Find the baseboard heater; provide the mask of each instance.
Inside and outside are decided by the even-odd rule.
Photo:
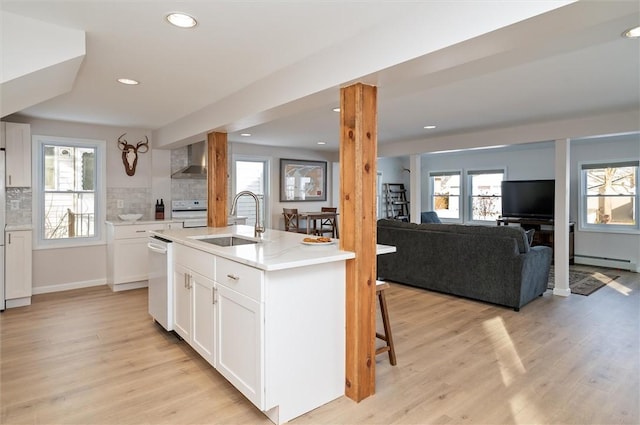
[[[574,257],[574,262],[578,264],[590,265],[603,267],[623,269],[624,270],[628,270],[634,272],[640,272],[637,265],[630,260],[624,259],[619,259],[595,256],[575,254]]]

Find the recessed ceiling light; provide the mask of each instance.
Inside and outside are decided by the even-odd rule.
[[[318,141],[317,144],[320,145],[326,145],[326,142],[322,141]]]
[[[166,18],[168,22],[175,26],[182,28],[191,28],[197,26],[197,21],[192,17],[186,14],[178,12],[167,14]]]
[[[426,129],[434,129],[437,127],[434,125],[427,125],[422,128]]]
[[[338,107],[336,107],[331,110],[334,112],[340,112],[340,108]]]
[[[250,137],[251,135],[251,133],[241,133],[240,136],[245,137]]]
[[[623,36],[629,38],[636,38],[640,37],[640,26],[638,27],[637,27],[629,29],[623,33]]]
[[[139,83],[139,81],[127,78],[119,78],[116,80],[120,83],[127,85],[138,85]]]

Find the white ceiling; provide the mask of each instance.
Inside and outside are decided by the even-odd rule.
[[[511,1],[385,2],[269,1],[22,1],[2,0],[1,10],[86,32],[86,55],[71,91],[22,110],[19,114],[32,117],[149,129],[154,131],[154,143],[161,147],[176,147],[211,130],[228,132],[230,141],[337,151],[339,115],[330,109],[338,104],[339,87],[358,81],[378,85],[378,142],[382,144],[567,117],[640,108],[640,41],[621,38],[621,32],[640,23],[640,3],[636,1],[582,1],[551,10],[569,2]],[[190,12],[200,23],[192,30],[175,29],[163,21],[164,15],[175,10]],[[119,76],[140,79],[141,85],[129,88],[114,82]],[[437,124],[435,131],[422,129],[427,124]],[[317,140],[328,142],[324,147],[316,145]]]

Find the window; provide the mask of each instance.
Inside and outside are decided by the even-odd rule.
[[[88,243],[96,243],[102,240],[102,224],[104,220],[104,176],[105,142],[85,140],[59,138],[43,136],[34,136],[34,212],[35,225],[37,232],[37,242],[39,246],[81,245]]]
[[[460,214],[460,200],[461,178],[461,172],[456,171],[454,172],[436,172],[430,173],[430,185],[432,192],[432,208],[438,215],[442,219],[461,219]]]
[[[469,217],[471,221],[494,221],[498,219],[502,211],[501,183],[504,178],[504,170],[477,170],[477,171],[467,171],[469,192]]]
[[[269,210],[266,204],[266,191],[268,179],[268,160],[239,157],[234,157],[234,180],[235,190],[234,195],[242,191],[248,190],[258,195],[260,202],[259,206],[260,210],[259,215],[262,219],[262,225],[268,225],[263,221],[268,219],[264,213]],[[237,211],[237,215],[247,217],[246,225],[254,226],[256,221],[255,201],[250,197],[244,196],[238,199]]]
[[[623,161],[625,162],[585,164],[581,164],[581,185],[582,189],[581,204],[581,218],[583,227],[587,228],[615,230],[640,229],[638,208],[639,198],[637,188],[639,161]]]

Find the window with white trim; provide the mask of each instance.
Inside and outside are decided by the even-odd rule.
[[[433,172],[429,173],[430,178],[431,200],[432,209],[436,212],[439,218],[444,219],[448,219],[461,220],[460,210],[461,180],[461,171],[452,171],[450,172]]]
[[[496,221],[500,216],[502,209],[501,184],[504,178],[505,173],[503,169],[500,170],[475,170],[467,171],[468,185],[468,216],[470,221]]]
[[[73,246],[103,242],[104,207],[106,194],[104,173],[106,157],[104,141],[86,140],[44,136],[33,136],[34,152],[34,188],[33,192],[34,218],[38,247]]]
[[[580,214],[582,227],[603,230],[623,231],[628,230],[640,230],[638,205],[640,201],[637,186],[640,161],[621,161],[619,162],[581,164],[581,193]]]

